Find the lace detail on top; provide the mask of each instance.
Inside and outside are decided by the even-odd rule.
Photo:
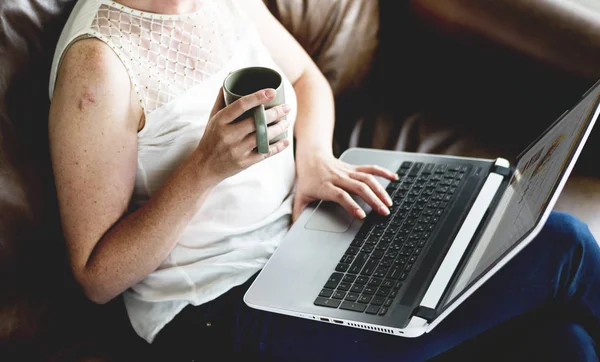
[[[201,5],[200,11],[187,15],[161,15],[134,10],[113,2],[107,2],[101,5],[91,25],[92,34],[105,42],[115,50],[129,72],[134,87],[146,115],[166,104],[199,83],[223,69],[231,58],[241,35],[242,26],[239,15],[231,1],[215,0],[205,0]]]

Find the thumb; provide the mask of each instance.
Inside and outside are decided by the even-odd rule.
[[[309,202],[310,201],[303,197],[298,193],[296,193],[294,197],[292,216],[292,222],[295,222],[302,212],[306,207],[309,203]]]

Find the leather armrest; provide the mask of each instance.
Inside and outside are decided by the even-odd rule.
[[[412,0],[412,7],[421,14],[432,18],[444,26],[477,34],[540,60],[550,65],[584,78],[596,78],[600,76],[600,6],[594,5],[593,0],[501,0]]]

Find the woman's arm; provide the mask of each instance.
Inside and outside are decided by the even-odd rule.
[[[329,84],[314,62],[295,39],[270,12],[261,0],[244,1],[237,2],[253,21],[272,57],[293,85],[297,95],[298,103],[297,117],[295,126],[298,184],[294,207],[294,220],[309,202],[320,199],[337,201],[349,212],[359,218],[363,218],[365,213],[347,192],[358,195],[375,210],[383,214],[389,214],[387,206],[391,206],[391,200],[385,191],[372,175],[376,175],[390,179],[397,178],[394,173],[376,166],[364,166],[354,167],[334,159],[332,149],[334,121],[334,104],[333,95]]]
[[[296,147],[297,153],[301,154],[306,150],[312,151],[317,149],[331,154],[334,124],[334,103],[332,91],[326,79],[307,53],[295,39],[270,12],[261,0],[244,0],[237,2],[253,21],[261,36],[261,39],[269,51],[274,60],[293,85],[296,92],[298,101],[297,118],[294,130],[297,142]]]
[[[201,207],[213,188],[222,180],[265,158],[251,150],[256,146],[256,138],[251,135],[253,122],[249,119],[234,125],[229,123],[246,110],[272,99],[262,90],[222,109],[222,94],[218,95],[214,110],[198,148],[193,152],[143,207],[125,216],[132,195],[137,167],[137,137],[142,111],[132,91],[128,75],[116,55],[100,41],[91,39],[78,42],[71,47],[63,60],[53,97],[49,119],[49,131],[51,154],[62,224],[73,273],[89,298],[98,303],[107,302],[154,271],[172,250],[186,225]],[[270,121],[281,118],[285,113],[280,106],[267,115]],[[285,141],[271,146],[271,154],[276,154],[288,145]],[[282,132],[286,123],[268,129],[270,137]]]

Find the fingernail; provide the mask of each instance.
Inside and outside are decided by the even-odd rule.
[[[388,208],[386,206],[382,205],[379,208],[379,212],[385,215],[386,216],[390,214],[390,212]]]
[[[358,208],[356,209],[355,210],[355,215],[360,219],[364,219],[366,216],[365,212],[363,212],[365,211],[359,208]]]
[[[264,91],[265,97],[270,99],[271,98],[275,97],[276,93],[275,90],[272,89],[268,89]]]
[[[286,113],[290,111],[291,109],[291,107],[287,104],[283,104],[281,107],[283,111],[284,112]]]
[[[394,176],[397,181],[399,179],[399,175],[396,173],[395,172]]]
[[[391,199],[388,194],[387,196],[386,194],[385,199],[386,203],[388,207],[391,206],[393,205],[391,204],[393,204]]]

